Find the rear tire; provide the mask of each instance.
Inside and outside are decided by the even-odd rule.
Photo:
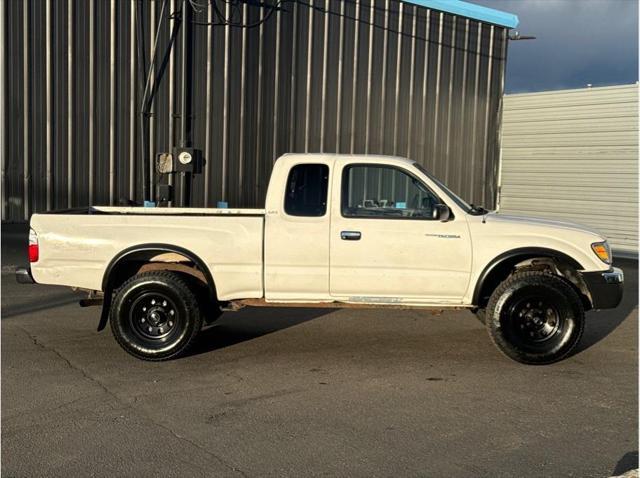
[[[582,302],[570,283],[558,276],[543,271],[526,271],[514,273],[502,282],[492,294],[486,309],[486,325],[490,336],[500,351],[508,357],[519,362],[527,364],[549,364],[563,359],[571,353],[579,342],[584,330],[584,310]]]
[[[129,279],[117,290],[110,310],[110,324],[115,339],[124,350],[139,359],[154,361],[168,360],[184,354],[193,343],[202,326],[202,319],[196,294],[178,274],[166,271],[153,271],[139,274]]]

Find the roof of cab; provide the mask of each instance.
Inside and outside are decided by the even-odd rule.
[[[333,160],[342,159],[350,159],[359,162],[368,162],[385,161],[389,162],[411,164],[415,163],[415,160],[409,159],[405,157],[388,155],[370,154],[329,153],[285,153],[277,159],[286,159],[292,161],[316,161],[320,158]]]
[[[514,28],[518,26],[519,22],[517,15],[459,0],[404,0],[405,2],[444,12],[509,28]]]

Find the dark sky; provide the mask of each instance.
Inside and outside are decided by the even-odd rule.
[[[635,83],[638,79],[638,0],[468,0],[471,2],[518,15],[520,23],[516,30],[523,34],[536,36],[537,40],[515,41],[509,43],[506,89],[510,93],[584,87],[589,83],[595,86]]]

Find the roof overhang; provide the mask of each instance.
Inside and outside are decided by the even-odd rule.
[[[515,28],[520,23],[517,15],[505,12],[459,0],[405,0],[406,2],[441,11],[448,13],[465,17],[509,28]]]

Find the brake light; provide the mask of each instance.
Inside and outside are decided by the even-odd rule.
[[[29,236],[29,243],[28,248],[29,262],[32,263],[37,262],[39,258],[39,249],[38,238],[36,232],[32,229],[30,229]]]

